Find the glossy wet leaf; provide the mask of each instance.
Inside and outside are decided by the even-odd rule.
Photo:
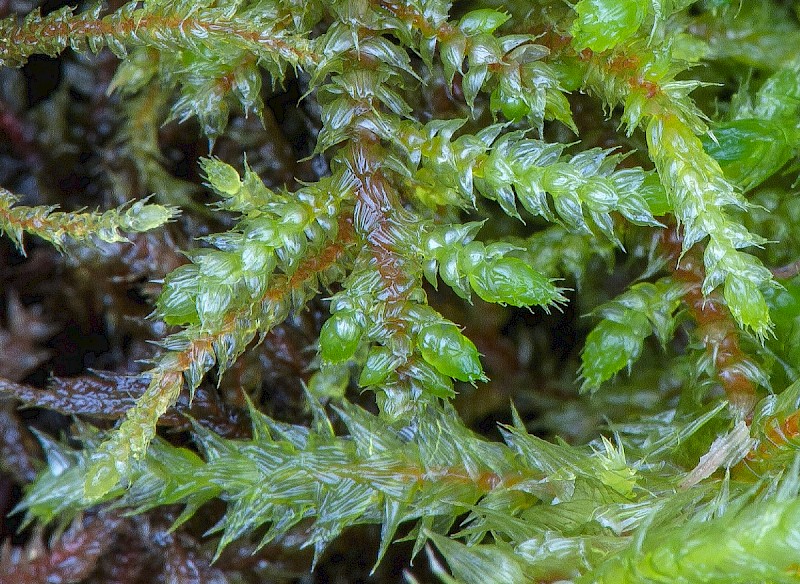
[[[485,301],[520,306],[547,306],[556,302],[563,302],[564,298],[556,287],[547,279],[521,260],[513,257],[504,257],[480,265],[475,271],[470,274],[470,283],[478,295]]]
[[[474,381],[483,378],[483,372],[477,350],[472,342],[460,332],[456,326],[451,324],[428,325],[419,333],[418,344],[422,357],[442,374],[463,381]]]
[[[320,355],[324,360],[336,363],[350,359],[358,348],[363,330],[354,312],[350,311],[342,311],[334,314],[325,322],[320,333]]]
[[[570,30],[573,37],[573,42],[578,49],[588,48],[594,51],[605,51],[625,41],[637,32],[642,23],[647,12],[648,2],[644,0],[581,0],[575,7],[577,17]]]

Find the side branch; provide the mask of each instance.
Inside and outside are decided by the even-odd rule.
[[[315,287],[319,275],[335,264],[345,253],[353,234],[348,222],[340,221],[339,237],[300,265],[292,275],[274,279],[273,285],[260,299],[226,315],[220,326],[212,332],[200,333],[195,330],[187,330],[167,340],[166,347],[179,346],[162,355],[149,372],[150,384],[134,407],[129,410],[122,424],[93,456],[84,489],[86,500],[97,500],[113,489],[128,472],[131,457],[141,457],[155,436],[157,420],[177,401],[185,379],[193,392],[203,377],[217,362],[223,368],[228,366],[259,332],[264,334],[281,321],[289,309],[293,297],[307,289]]]
[[[91,241],[92,236],[109,243],[123,242],[128,241],[121,232],[144,232],[158,227],[172,220],[177,214],[177,209],[170,207],[148,203],[144,200],[137,201],[127,208],[122,207],[102,212],[66,212],[56,211],[56,207],[32,207],[16,205],[18,197],[0,186],[0,232],[5,232],[20,250],[23,251],[23,234],[27,232],[42,238],[61,250],[66,240]]]
[[[130,10],[125,6],[120,11],[101,18],[97,10],[74,15],[71,9],[62,9],[44,17],[29,17],[19,25],[11,18],[0,21],[0,66],[22,66],[32,54],[55,56],[69,46],[80,49],[88,44],[94,50],[107,43],[117,55],[124,54],[124,46],[149,46],[164,49],[184,46],[190,48],[200,42],[208,45],[215,38],[242,45],[251,50],[269,53],[276,59],[284,60],[295,66],[308,67],[317,62],[318,58],[307,39],[279,30],[259,28],[242,19],[226,18],[211,11],[198,11],[189,16],[152,13],[146,9]]]

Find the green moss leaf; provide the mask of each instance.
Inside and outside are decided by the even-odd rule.
[[[459,23],[459,27],[466,35],[473,35],[481,33],[492,33],[510,18],[509,14],[490,9],[480,9],[471,11],[462,17]]]
[[[482,263],[469,275],[470,283],[477,294],[485,301],[520,306],[547,306],[557,302],[565,301],[559,290],[548,279],[521,260],[513,257],[502,257],[488,262]]]
[[[647,13],[648,3],[644,0],[582,0],[574,7],[578,15],[569,32],[573,35],[573,45],[580,50],[586,48],[599,52],[608,50],[627,40],[637,32]]]
[[[747,191],[752,189],[780,170],[792,157],[794,140],[788,137],[786,125],[757,119],[747,119],[728,122],[717,125],[713,128],[713,139],[707,136],[703,138],[703,146],[710,155],[719,162],[727,177]]]
[[[358,321],[356,314],[352,311],[342,311],[334,314],[324,324],[320,333],[320,354],[321,358],[332,363],[338,363],[350,359],[355,353],[360,343],[363,330]]]
[[[477,350],[472,342],[462,334],[456,326],[451,324],[436,324],[427,326],[421,330],[418,336],[418,346],[422,357],[442,374],[463,381],[475,381],[483,378],[483,372]]]

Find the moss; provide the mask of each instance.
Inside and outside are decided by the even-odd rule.
[[[33,578],[142,581],[155,565],[166,581],[190,569],[203,581],[288,580],[311,567],[327,579],[354,529],[373,536],[376,582],[426,548],[433,574],[445,582],[789,582],[797,580],[798,433],[797,228],[793,217],[800,89],[799,22],[787,3],[593,1],[504,4],[346,0],[296,3],[277,0],[147,1],[0,15],[0,62],[3,79],[0,164],[1,281],[10,291],[0,331],[2,404],[0,477],[27,529],[0,556],[0,572]],[[42,62],[62,73],[56,88],[39,88],[36,77]],[[361,579],[363,558],[349,558],[343,578]],[[54,522],[71,527],[43,545],[40,532]],[[20,403],[37,409],[23,419],[14,409]]]

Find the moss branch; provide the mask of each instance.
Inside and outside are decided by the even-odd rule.
[[[259,331],[264,334],[285,318],[284,307],[290,306],[294,296],[309,287],[314,287],[320,275],[339,261],[352,240],[353,233],[347,221],[340,221],[339,237],[300,264],[291,276],[278,277],[258,302],[250,304],[225,316],[220,327],[207,333],[189,329],[178,335],[177,342],[184,345],[180,350],[172,350],[161,356],[149,372],[150,382],[144,393],[127,413],[122,425],[96,452],[84,486],[86,499],[92,500],[100,498],[116,485],[122,477],[127,476],[131,457],[141,457],[154,437],[157,420],[177,401],[185,377],[193,392],[203,377],[220,359],[230,360],[231,356],[225,352],[232,346],[246,347]]]
[[[44,17],[31,15],[18,25],[10,18],[0,23],[0,64],[20,66],[33,54],[43,54],[54,56],[69,46],[77,46],[89,42],[93,47],[99,44],[116,42],[129,47],[146,46],[165,49],[171,46],[192,46],[200,39],[210,44],[217,39],[264,51],[292,64],[307,67],[319,60],[307,39],[276,28],[265,29],[255,26],[243,19],[225,18],[212,11],[199,11],[186,14],[149,12],[145,9],[129,10],[136,3],[131,3],[119,11],[101,18],[98,9],[76,15],[69,9],[62,9]],[[112,45],[116,52],[124,51],[120,44]]]
[[[128,241],[121,232],[143,232],[159,227],[174,218],[178,214],[175,208],[138,201],[129,206],[102,212],[67,212],[55,211],[56,207],[32,207],[17,205],[18,197],[0,186],[0,230],[9,235],[19,249],[23,250],[22,244],[23,233],[33,234],[49,242],[61,250],[68,238],[76,241],[89,242],[94,238],[111,243]]]

